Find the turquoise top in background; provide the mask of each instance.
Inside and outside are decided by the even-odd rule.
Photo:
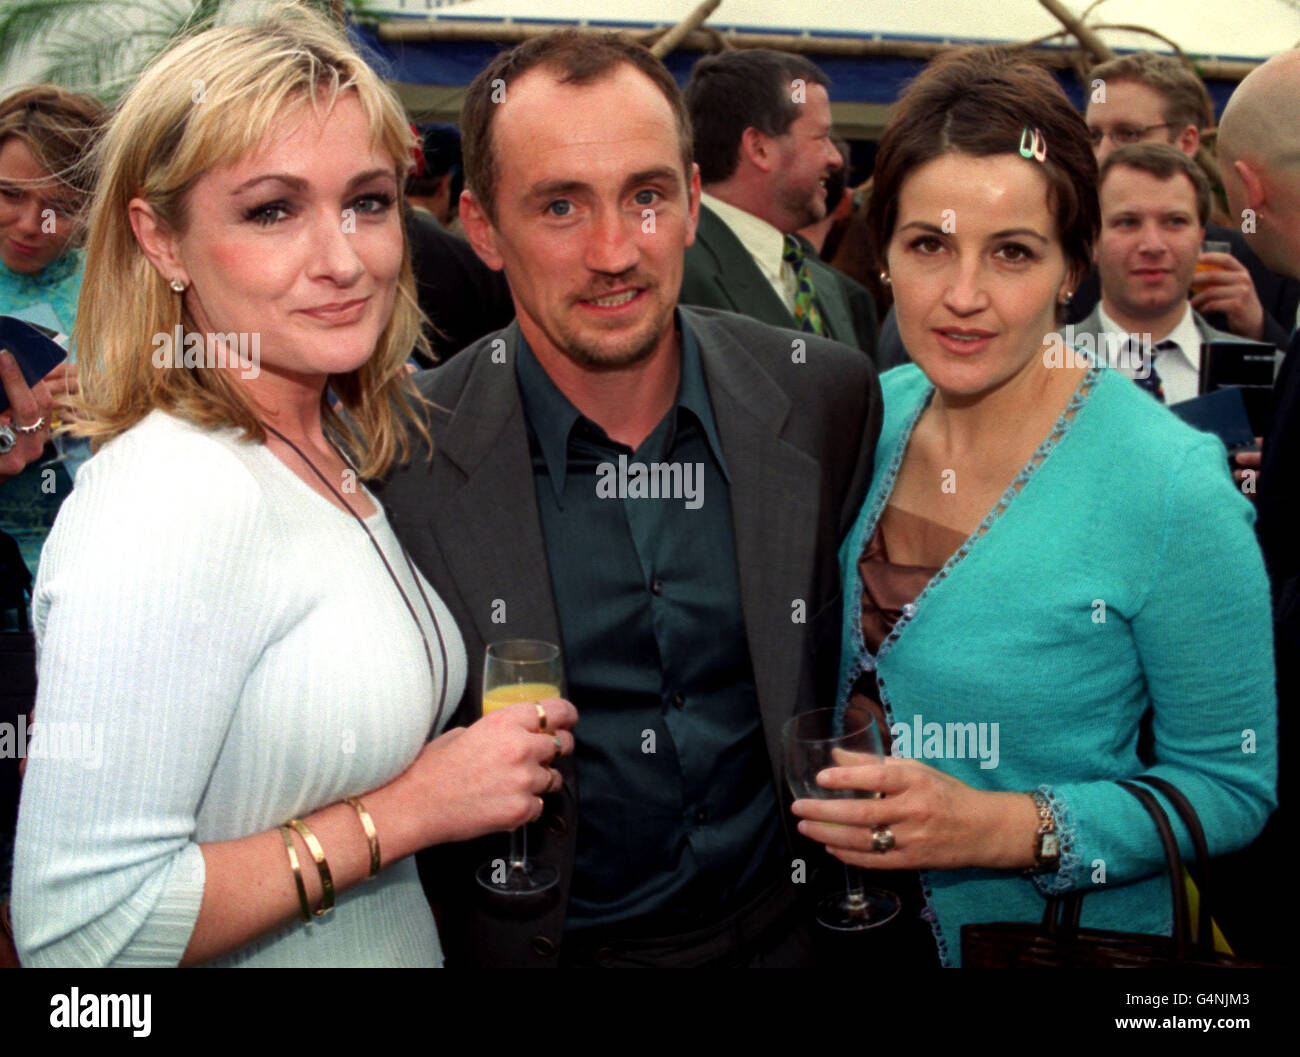
[[[86,441],[63,438],[56,442],[66,457],[57,462],[39,460],[0,486],[0,528],[16,539],[25,562],[34,575],[41,550],[62,501],[69,494],[76,469],[90,454]],[[39,323],[50,323],[39,307],[46,306],[56,315],[61,332],[71,334],[84,270],[84,253],[72,248],[34,276],[16,272],[0,261],[0,315],[21,315]]]
[[[0,315],[12,315],[21,310],[44,304],[48,305],[57,315],[62,333],[70,333],[75,315],[84,269],[84,255],[80,250],[72,249],[65,253],[36,275],[15,272],[0,260]]]

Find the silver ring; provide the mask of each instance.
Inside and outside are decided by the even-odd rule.
[[[0,424],[0,455],[8,454],[14,447],[16,443],[16,438],[12,429],[6,424]]]
[[[13,425],[17,432],[26,435],[32,435],[40,431],[45,426],[45,420],[44,416],[40,416],[35,423],[27,426]]]
[[[895,838],[891,829],[887,826],[878,826],[873,828],[872,851],[879,853],[887,851],[895,847]]]

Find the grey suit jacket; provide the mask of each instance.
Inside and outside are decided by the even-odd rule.
[[[698,345],[731,482],[729,491],[744,621],[773,777],[785,800],[780,771],[780,728],[794,711],[830,705],[834,699],[841,615],[837,549],[865,496],[882,415],[880,388],[870,361],[855,350],[806,334],[806,362],[791,356],[794,336],[730,313],[681,307]],[[456,618],[470,659],[468,685],[453,722],[466,725],[480,714],[482,656],[487,642],[531,637],[562,643],[539,515],[524,415],[514,367],[518,323],[476,342],[445,365],[416,376],[418,388],[434,405],[430,422],[433,444],[375,486],[398,536]],[[472,873],[478,864],[503,855],[504,835],[433,850],[420,862],[427,889],[437,908],[448,963],[466,965],[557,965],[579,822],[571,757],[559,763],[566,784],[549,798],[541,823],[530,830],[530,852],[560,868],[561,880],[551,899],[511,911],[478,894]]]
[[[799,330],[799,324],[738,238],[719,216],[701,204],[695,243],[687,249],[679,303],[717,308],[742,314],[777,327]],[[835,270],[814,255],[806,255],[806,260],[829,338],[860,348],[869,355],[874,355],[874,347],[863,348],[855,327],[846,284]]]
[[[1274,348],[1266,342],[1257,342],[1211,327],[1201,314],[1192,309],[1193,321],[1203,343],[1220,342],[1254,344],[1264,345],[1272,349],[1275,361],[1275,374],[1282,361],[1282,353]],[[1076,339],[1085,334],[1091,335],[1094,348],[1100,349],[1106,347],[1100,343],[1106,334],[1101,318],[1101,305],[1100,301],[1085,318],[1073,326],[1073,334]],[[1062,332],[1068,335],[1070,331],[1064,328]]]
[[[1216,342],[1249,342],[1252,341],[1211,327],[1201,314],[1193,310],[1193,321],[1203,343]],[[1085,334],[1090,334],[1095,342],[1104,336],[1105,330],[1101,318],[1101,303],[1099,302],[1084,319],[1073,325],[1073,332],[1076,337]]]

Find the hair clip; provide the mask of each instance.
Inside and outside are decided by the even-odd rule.
[[[1047,147],[1045,138],[1039,129],[1031,129],[1027,126],[1022,129],[1022,135],[1019,148],[1020,154],[1027,159],[1033,158],[1041,163],[1046,161]]]

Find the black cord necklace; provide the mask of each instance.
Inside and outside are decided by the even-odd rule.
[[[447,650],[439,621],[428,599],[406,547],[398,541],[403,556],[428,614],[438,640],[443,677],[440,681],[436,674],[427,635],[409,598],[380,546],[363,519],[311,460],[281,432],[266,423],[262,423],[263,427],[282,441],[305,463],[354,518],[366,534],[389,575],[419,631],[426,656],[432,684],[440,685],[439,700],[431,730],[437,731],[445,704],[449,678]],[[351,462],[327,435],[327,441],[343,461],[351,467]]]

